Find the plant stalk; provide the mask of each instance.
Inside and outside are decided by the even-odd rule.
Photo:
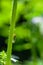
[[[7,58],[6,65],[11,65],[11,59],[12,47],[12,42],[14,35],[13,37],[15,26],[16,18],[16,14],[17,4],[17,0],[15,0],[13,1],[13,5],[12,16],[10,25],[10,29],[8,41],[7,54]]]

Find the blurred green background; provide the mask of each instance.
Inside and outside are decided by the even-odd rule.
[[[24,56],[23,53],[24,51],[25,57],[28,57],[28,59],[30,55],[30,58],[35,57],[36,57],[36,60],[39,56],[39,58],[43,58],[43,0],[17,0],[17,9],[16,14],[17,12],[16,21],[14,32],[14,37],[13,42],[12,40],[13,46],[12,53],[21,57]],[[12,13],[12,7],[13,1],[11,0],[0,0],[0,51],[5,50],[6,52],[8,39],[9,34],[10,24]],[[28,52],[29,53],[26,52],[27,50]],[[27,56],[25,55],[28,54]],[[14,40],[15,38],[15,42]]]

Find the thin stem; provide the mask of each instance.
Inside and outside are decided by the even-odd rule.
[[[17,0],[14,0],[13,5],[12,16],[10,29],[8,42],[7,54],[7,58],[6,65],[11,65],[11,59],[12,47],[12,43],[14,31],[16,19],[16,14],[17,4]]]
[[[37,65],[37,58],[36,60],[37,57],[34,45],[33,43],[32,47],[32,51],[33,61],[33,65]]]

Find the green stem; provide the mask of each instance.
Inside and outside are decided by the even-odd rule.
[[[35,49],[35,45],[33,44],[32,44],[32,51],[33,61],[33,65],[37,65],[37,58],[36,60],[37,56]]]
[[[7,58],[6,65],[11,65],[11,59],[12,47],[12,43],[14,31],[16,19],[16,14],[17,4],[17,0],[14,0],[13,5],[12,16],[10,28],[9,37],[8,41],[7,54]]]

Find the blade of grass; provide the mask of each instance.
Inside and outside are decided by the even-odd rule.
[[[7,54],[7,58],[6,65],[11,65],[11,59],[12,47],[12,43],[14,31],[15,27],[16,15],[17,4],[17,0],[14,0],[13,2],[13,6],[12,15],[10,28],[9,36],[8,43]]]

